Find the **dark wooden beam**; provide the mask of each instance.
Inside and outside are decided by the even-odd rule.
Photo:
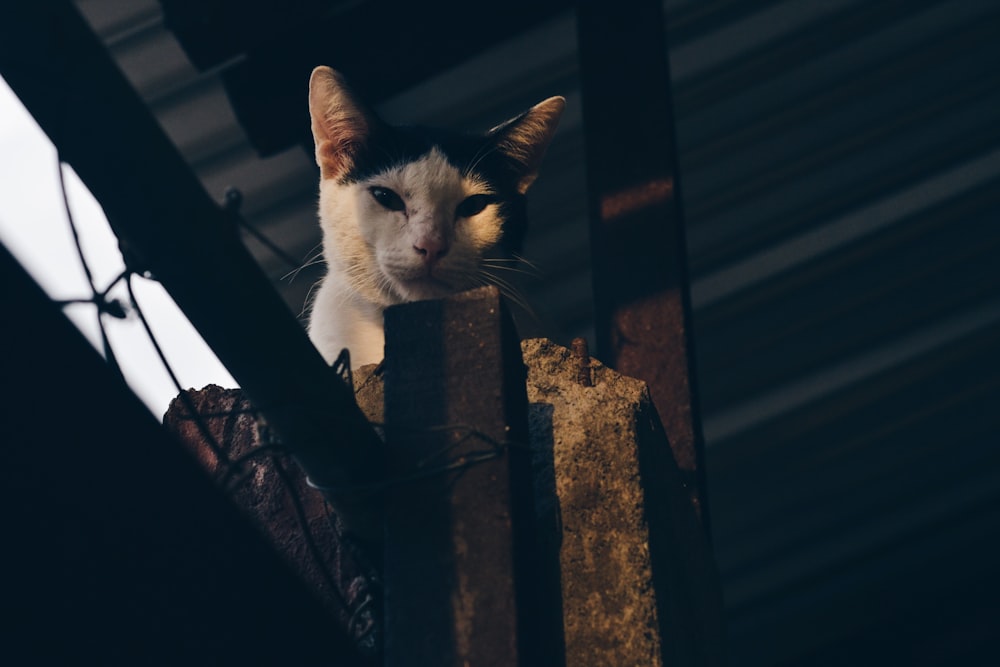
[[[667,49],[660,0],[624,0],[613,3],[581,3],[578,12],[579,51],[585,127],[597,349],[594,355],[620,372],[646,381],[694,503],[707,522],[701,436],[695,387],[683,217],[680,207]]]
[[[354,402],[353,394],[326,366],[301,327],[239,239],[234,215],[214,203],[70,0],[48,0],[44,2],[0,2],[0,73],[100,202],[133,270],[151,272],[165,287],[316,483],[332,489],[377,481],[381,475],[382,444]],[[372,537],[382,534],[377,505],[331,495],[347,523]]]

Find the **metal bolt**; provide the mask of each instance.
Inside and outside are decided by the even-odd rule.
[[[590,359],[587,341],[581,337],[572,339],[571,348],[573,355],[577,360],[578,365],[577,374],[577,380],[580,385],[585,387],[589,387],[593,386],[590,364]]]
[[[230,186],[225,189],[224,196],[223,207],[231,213],[238,213],[241,207],[243,200],[243,194],[239,189],[233,186]]]

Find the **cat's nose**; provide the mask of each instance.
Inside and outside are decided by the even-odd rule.
[[[449,249],[447,243],[443,239],[430,237],[425,237],[418,240],[412,247],[415,251],[429,267],[446,255]]]

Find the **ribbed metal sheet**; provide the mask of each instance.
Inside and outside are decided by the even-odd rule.
[[[1000,230],[1000,5],[989,0],[809,1],[666,0],[683,199],[687,219],[698,374],[708,452],[709,495],[717,553],[726,592],[734,665],[819,664],[955,664],[963,645],[966,661],[979,656],[1000,578],[993,572],[1000,511],[1000,351],[1000,293],[996,263]],[[570,108],[531,196],[531,238],[525,252],[541,275],[524,288],[539,317],[521,322],[525,334],[544,333],[561,341],[588,331],[590,314],[583,147],[573,17],[566,14],[381,105],[387,118],[484,129],[550,94],[566,94]],[[314,214],[315,171],[307,152],[297,148],[263,161],[248,147],[216,74],[196,72],[162,23],[155,0],[78,0],[83,10],[214,197],[231,184],[243,190],[248,219],[295,257],[307,257],[319,240]],[[247,240],[294,310],[299,310],[317,267],[291,281],[279,279],[292,267]]]
[[[1000,76],[1000,7],[990,2],[715,3],[680,6],[672,15],[677,117],[693,283],[692,292],[716,545],[723,572],[737,664],[773,664],[797,659],[809,664],[955,664],[953,654],[915,649],[960,625],[974,627],[996,586],[994,535],[1000,515],[1000,430],[990,407],[999,395],[1000,292],[994,258],[1000,237]],[[982,643],[971,630],[966,644]]]

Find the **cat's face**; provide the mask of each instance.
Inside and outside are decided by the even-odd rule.
[[[321,221],[327,245],[327,258],[355,277],[362,293],[371,301],[380,305],[440,297],[478,285],[482,260],[500,246],[506,220],[494,189],[483,179],[461,173],[436,146],[427,153],[403,164],[392,165],[356,180],[324,179],[321,185]]]
[[[524,231],[524,193],[536,175],[537,166],[553,133],[564,104],[562,98],[552,98],[481,137],[433,130],[389,127],[356,100],[339,75],[328,68],[316,68],[310,84],[310,106],[317,159],[321,169],[320,218],[324,236],[324,253],[331,273],[336,271],[360,297],[380,306],[443,296],[490,282],[483,268],[488,259],[516,248]]]

